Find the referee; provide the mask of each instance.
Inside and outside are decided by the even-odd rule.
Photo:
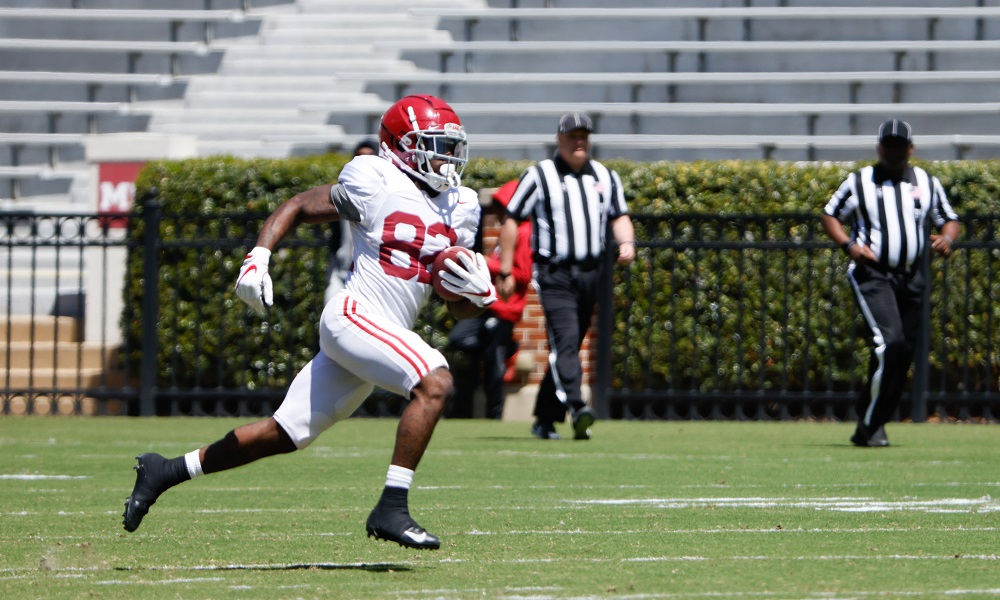
[[[594,125],[586,114],[568,114],[561,117],[557,132],[557,153],[553,158],[544,160],[524,172],[507,207],[507,216],[500,234],[500,272],[498,276],[498,291],[505,297],[513,291],[515,283],[512,273],[519,222],[532,217],[534,224],[532,242],[536,284],[545,317],[549,343],[548,369],[537,395],[532,433],[541,439],[560,439],[554,424],[565,421],[567,409],[572,412],[574,439],[588,439],[595,416],[583,399],[581,390],[582,370],[579,354],[583,340],[589,328],[597,300],[601,258],[605,251],[608,222],[618,247],[618,262],[624,264],[635,260],[634,228],[628,215],[621,180],[617,173],[590,158],[590,135]]]
[[[959,233],[958,217],[950,205],[939,180],[922,169],[907,164],[913,151],[911,126],[904,121],[893,119],[884,122],[879,128],[877,149],[879,162],[849,175],[826,206],[821,217],[823,226],[830,237],[852,260],[847,273],[861,313],[870,331],[871,352],[868,384],[861,392],[858,403],[859,422],[850,442],[861,447],[882,447],[890,445],[883,427],[897,409],[921,328],[928,325],[921,320],[924,288],[927,284],[919,267],[928,247],[938,254],[948,256]],[[939,228],[941,235],[928,235],[927,218]],[[840,224],[850,221],[851,235],[847,235]]]

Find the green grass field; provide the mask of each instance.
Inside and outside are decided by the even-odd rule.
[[[441,551],[417,552],[365,538],[364,521],[382,489],[395,429],[395,420],[359,419],[338,424],[307,450],[183,484],[163,495],[135,534],[123,531],[120,514],[134,480],[134,455],[151,449],[172,457],[195,448],[246,421],[213,419],[41,418],[0,418],[0,597],[7,598],[681,598],[979,598],[1000,594],[1000,503],[990,497],[1000,494],[1000,428],[988,425],[889,425],[890,449],[858,449],[847,444],[852,425],[807,423],[598,422],[591,442],[537,440],[528,435],[528,424],[443,420],[419,470],[410,497],[414,518],[442,539]]]

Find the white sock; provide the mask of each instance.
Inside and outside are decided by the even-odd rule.
[[[408,469],[394,465],[390,465],[388,469],[385,486],[388,487],[400,488],[408,490],[411,486],[414,474],[413,470]]]
[[[199,454],[201,450],[195,450],[186,454],[185,455],[185,463],[189,474],[192,479],[198,476],[204,475]]]

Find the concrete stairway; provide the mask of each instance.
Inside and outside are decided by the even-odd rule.
[[[329,125],[326,113],[299,111],[299,105],[321,102],[368,103],[381,101],[378,96],[363,92],[363,84],[338,82],[330,74],[343,69],[372,69],[386,72],[415,70],[413,63],[399,60],[397,51],[374,49],[374,42],[398,39],[439,41],[450,38],[447,32],[436,30],[437,20],[409,16],[405,11],[416,5],[423,7],[467,5],[485,6],[480,0],[417,0],[405,3],[392,1],[364,3],[335,0],[301,0],[293,5],[274,6],[254,13],[265,17],[258,36],[217,41],[214,45],[226,49],[218,73],[192,76],[183,101],[151,105],[153,112],[148,131],[197,135],[199,155],[226,154],[247,157],[281,157],[296,154],[324,152],[333,149],[324,140],[337,139],[343,132],[342,127]],[[301,140],[310,138],[318,140],[311,144]]]
[[[110,389],[121,388],[125,383],[125,375],[118,367],[117,352],[115,348],[80,341],[82,336],[82,322],[77,318],[36,315],[11,315],[0,319],[0,390],[32,389],[32,395],[6,394],[0,397],[0,414],[95,414],[100,410],[98,401],[82,393],[88,388],[102,387]],[[116,401],[113,407],[105,406],[104,412],[119,412],[122,405]]]

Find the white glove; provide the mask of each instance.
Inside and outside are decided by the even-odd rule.
[[[268,265],[271,251],[263,247],[255,247],[246,257],[242,265],[235,289],[238,297],[251,307],[259,314],[265,315],[265,304],[270,307],[273,303],[273,293],[272,282],[268,272]]]
[[[462,265],[451,259],[445,259],[445,265],[449,268],[439,272],[443,287],[453,293],[462,296],[481,308],[487,307],[497,300],[497,292],[492,282],[486,259],[479,253],[468,253],[464,252],[457,255]]]

